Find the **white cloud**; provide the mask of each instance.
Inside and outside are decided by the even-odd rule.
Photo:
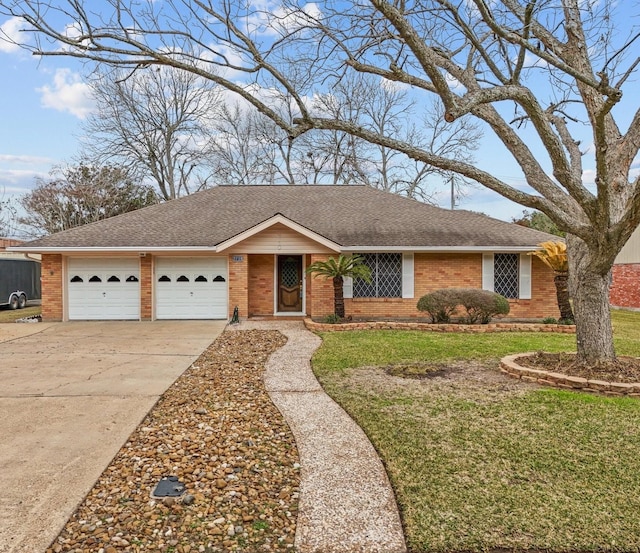
[[[23,20],[17,17],[12,17],[0,25],[0,52],[11,53],[21,50],[19,44],[24,37],[23,30],[26,26]]]
[[[56,162],[51,158],[43,157],[39,156],[4,154],[0,154],[0,163],[5,163],[26,164],[30,165],[47,164],[51,164]]]
[[[309,25],[310,21],[316,20],[320,18],[322,14],[321,10],[315,2],[308,3],[300,10],[293,10],[289,8],[280,8],[273,11],[271,19],[269,23],[272,28],[282,34],[294,32]]]
[[[71,71],[70,69],[57,69],[54,76],[52,84],[44,86],[36,90],[41,94],[41,103],[43,107],[55,109],[64,112],[68,112],[81,119],[85,119],[93,110],[94,106],[89,85],[83,82],[80,75]]]
[[[453,76],[447,72],[445,76],[446,81],[451,91],[462,93],[465,91],[465,87]]]
[[[48,177],[46,172],[30,170],[4,170],[0,169],[0,198],[4,197],[5,200],[10,198],[27,192],[33,188],[37,177],[44,178]]]

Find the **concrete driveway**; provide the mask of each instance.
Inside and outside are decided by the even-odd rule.
[[[225,321],[157,321],[153,322],[91,322],[0,324],[0,553],[42,553],[50,543],[131,433],[162,394],[175,380],[224,329]]]

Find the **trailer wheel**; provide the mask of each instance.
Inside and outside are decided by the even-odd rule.
[[[19,300],[18,296],[14,294],[10,297],[9,306],[10,310],[14,310],[18,309],[19,305]]]
[[[22,309],[26,307],[27,302],[27,298],[25,294],[21,294],[19,297],[18,304],[18,309]]]

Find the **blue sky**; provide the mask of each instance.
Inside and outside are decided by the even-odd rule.
[[[35,58],[29,53],[0,40],[0,71],[3,77],[0,84],[1,95],[0,110],[0,199],[12,198],[25,193],[34,186],[36,177],[46,177],[53,166],[70,162],[78,155],[82,120],[90,111],[92,106],[81,76],[82,64],[71,58],[57,57]],[[524,181],[516,164],[510,160],[495,138],[487,134],[476,156],[478,165],[488,170],[506,182],[524,189]],[[520,215],[524,208],[488,190],[478,186],[459,202],[459,208],[482,212],[494,217],[507,220]],[[16,29],[11,20],[0,20],[3,32],[10,34]],[[443,190],[440,205],[448,208],[450,203],[448,190]],[[585,182],[592,182],[588,160],[585,164]]]

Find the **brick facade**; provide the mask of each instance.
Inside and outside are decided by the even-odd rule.
[[[631,308],[640,308],[640,264],[634,263],[628,264],[615,264],[612,270],[612,284],[610,290],[610,302],[613,306]]]
[[[465,287],[480,288],[482,283],[482,253],[459,254],[415,253],[414,258],[414,298],[354,298],[345,300],[346,314],[356,319],[424,319],[427,315],[417,310],[416,303],[421,296],[438,288],[451,287]],[[232,316],[234,308],[238,305],[240,317],[272,316],[274,312],[274,254],[238,254],[228,255],[228,316]],[[532,258],[532,300],[510,300],[511,310],[509,318],[540,319],[546,317],[558,317],[553,274],[539,259]],[[44,254],[42,260],[42,288],[43,320],[60,321],[64,318],[63,297],[63,257],[57,254]],[[307,275],[305,280],[306,288],[306,315],[318,319],[334,313],[334,295],[332,279]],[[140,257],[141,320],[151,320],[153,316],[153,256]],[[306,254],[304,266],[328,258],[328,254]],[[636,285],[626,297],[640,305],[640,297]],[[639,269],[636,274],[627,270],[629,282],[637,282],[640,275]]]
[[[458,254],[440,254],[416,253],[414,257],[414,297],[405,299],[401,298],[355,298],[346,300],[346,314],[356,318],[383,318],[387,319],[424,318],[426,314],[417,310],[416,304],[420,297],[439,288],[463,287],[482,288],[482,253]],[[532,258],[532,298],[528,300],[521,299],[509,300],[510,306],[509,318],[542,318],[559,316],[556,300],[552,271],[536,258]]]
[[[258,254],[249,256],[248,299],[248,317],[261,316],[273,316],[274,304],[274,254]]]
[[[42,319],[43,321],[52,322],[63,320],[63,269],[62,256],[59,254],[43,254],[41,262]]]
[[[248,290],[249,292],[249,256],[246,254],[230,254],[228,257],[228,285],[229,289],[228,296],[228,315],[231,317],[236,306],[238,307],[240,317],[246,318],[249,311]]]
[[[316,277],[310,276],[307,280],[308,291],[307,312],[309,316],[316,318],[323,317],[334,313],[334,297],[333,284],[331,279],[326,279],[323,277]],[[310,257],[310,264],[320,261],[326,261],[330,256],[322,254],[312,254]]]
[[[141,320],[152,320],[153,314],[153,256],[147,255],[144,257],[140,258],[140,313]]]

